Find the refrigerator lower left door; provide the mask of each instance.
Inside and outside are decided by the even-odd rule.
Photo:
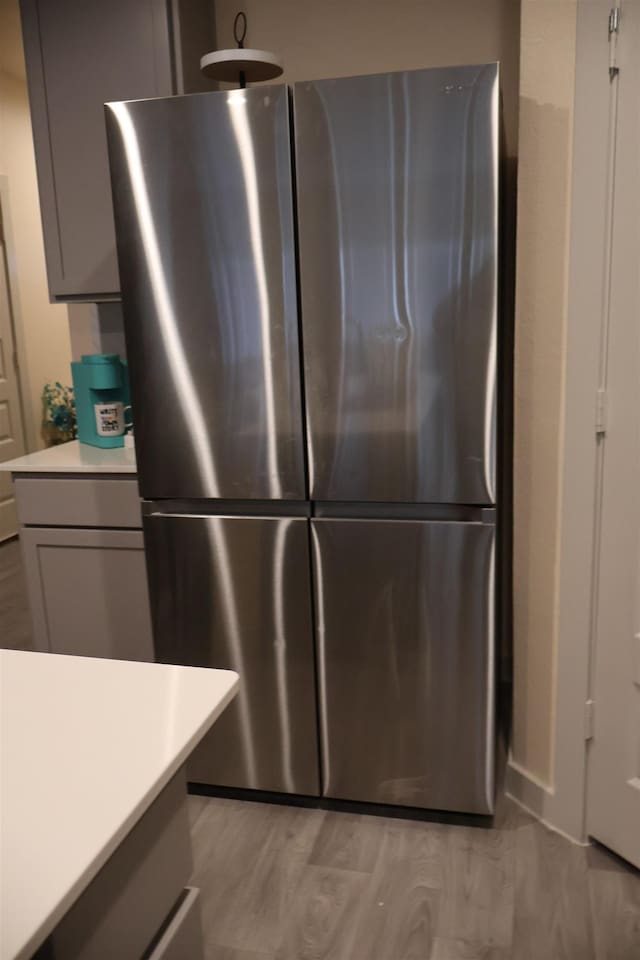
[[[145,541],[157,661],[234,670],[240,675],[240,692],[193,755],[187,766],[188,780],[212,785],[309,795],[319,794],[315,691],[307,519],[290,517],[241,517],[154,515],[145,518]]]

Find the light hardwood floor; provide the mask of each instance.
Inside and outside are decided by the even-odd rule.
[[[600,847],[580,848],[549,831],[502,796],[493,830],[192,796],[189,800],[195,861],[194,885],[200,887],[208,960],[640,960],[640,874]],[[31,631],[18,542],[0,545],[0,646],[29,649]]]
[[[15,539],[0,543],[0,647],[27,650],[32,649],[32,630],[26,590],[26,585],[23,573],[21,551],[19,541]]]
[[[640,960],[640,874],[600,848],[580,848],[542,826],[502,796],[494,829],[455,826],[212,798],[190,797],[195,864],[193,883],[200,888],[208,960],[594,960]]]

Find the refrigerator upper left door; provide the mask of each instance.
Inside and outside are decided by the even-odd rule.
[[[304,499],[306,494],[301,412],[288,98],[284,85],[105,105],[117,240],[141,494],[147,498]]]

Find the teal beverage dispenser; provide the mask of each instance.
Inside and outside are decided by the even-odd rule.
[[[80,363],[76,361],[71,363],[78,427],[78,437],[80,442],[96,446],[110,448],[123,446],[125,430],[131,426],[129,388],[126,363],[116,354],[82,355]]]

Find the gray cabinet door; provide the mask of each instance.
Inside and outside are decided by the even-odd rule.
[[[144,520],[156,657],[163,662],[236,670],[240,677],[240,692],[188,762],[188,779],[209,784],[312,795],[318,794],[318,763],[308,535],[308,520],[294,517],[228,517],[151,515]]]
[[[486,504],[494,501],[498,213],[498,66],[443,68],[375,76],[297,83],[294,94],[301,293],[311,497],[318,500],[389,501]]]
[[[145,564],[143,536],[141,531],[23,527],[20,532],[33,622],[35,649],[55,653],[130,660],[153,661],[153,648]]]
[[[136,448],[141,492],[144,498],[305,499],[288,102],[286,87],[270,87],[107,105],[107,123],[133,403],[136,416]]]
[[[312,525],[315,585],[320,727],[324,794],[336,798],[485,814],[493,810],[494,527],[478,523],[314,519]]]
[[[158,0],[20,0],[50,294],[52,299],[99,299],[119,294],[119,284],[104,119],[104,103],[109,100],[169,96],[184,84],[176,82],[174,66],[185,65],[190,78],[193,73],[191,60],[211,47],[211,31],[203,30],[199,42],[187,29],[180,31],[180,16],[194,17],[202,27],[202,0],[192,3],[190,12],[185,5]],[[181,39],[190,36],[196,49],[185,50]],[[169,11],[173,5],[176,23]]]

